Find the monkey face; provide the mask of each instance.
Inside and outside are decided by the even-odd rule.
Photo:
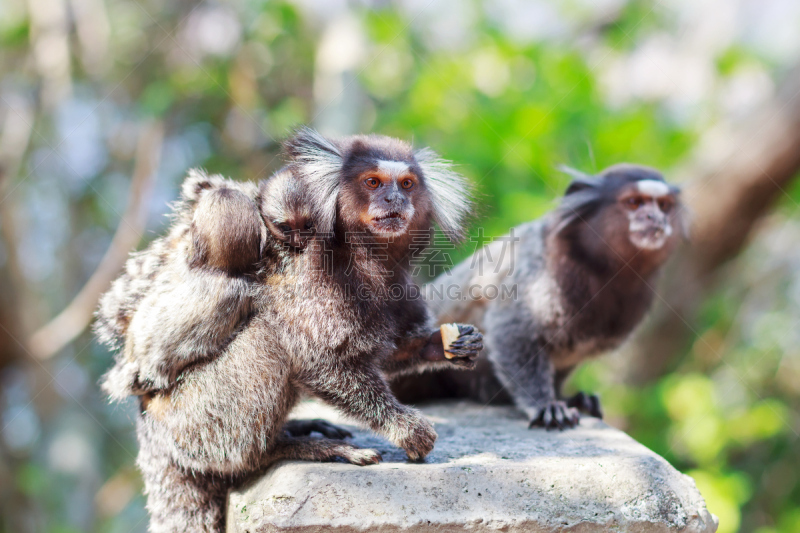
[[[675,195],[665,182],[654,180],[639,180],[622,189],[621,193],[618,197],[619,204],[627,216],[629,223],[628,233],[631,243],[636,247],[642,250],[660,250],[670,241],[674,233],[674,214],[678,201]]]
[[[308,243],[314,236],[316,232],[312,217],[310,215],[299,213],[295,213],[295,215],[289,217],[285,220],[267,220],[267,226],[274,237],[281,242],[290,247],[299,250],[305,249]]]
[[[307,192],[288,169],[284,168],[277,172],[267,180],[260,182],[259,186],[261,198],[260,209],[267,227],[272,236],[280,243],[297,251],[305,249],[308,243],[316,234],[316,226]]]
[[[360,221],[363,226],[373,233],[383,236],[397,236],[406,232],[415,214],[414,200],[417,190],[422,187],[419,177],[411,164],[405,162],[378,160],[374,168],[358,174],[353,185],[361,191],[359,195],[366,204],[366,208],[361,211]]]

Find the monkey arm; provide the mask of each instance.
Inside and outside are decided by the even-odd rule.
[[[548,345],[544,340],[536,339],[532,342],[509,335],[499,335],[493,336],[490,357],[496,374],[506,390],[509,391],[516,405],[527,414],[531,422],[531,427],[542,426],[549,429],[571,427],[577,424],[579,417],[577,410],[558,398],[556,387],[556,372],[548,351]]]
[[[319,358],[320,361],[332,361],[321,369],[319,365],[299,374],[297,379],[312,393],[324,401],[340,409],[346,414],[356,419],[406,451],[410,459],[417,460],[424,458],[432,449],[437,435],[430,423],[415,410],[400,404],[391,392],[382,374],[377,366],[361,359],[346,361],[331,356]]]
[[[445,357],[442,342],[441,334],[438,328],[425,327],[423,326],[415,329],[397,342],[397,348],[393,354],[382,361],[381,369],[389,379],[405,374],[448,366],[448,361]]]
[[[476,359],[483,347],[482,334],[470,325],[459,324],[460,337],[451,345],[451,353],[457,353],[456,357],[446,358],[440,328],[420,327],[415,329],[397,342],[397,348],[391,356],[382,361],[382,369],[389,380],[405,374],[452,367],[453,366],[467,370],[475,368]]]

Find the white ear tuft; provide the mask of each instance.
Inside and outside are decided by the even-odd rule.
[[[591,179],[592,177],[591,175],[579,170],[569,166],[562,164],[556,167],[556,169],[570,176],[574,179]]]
[[[219,175],[208,175],[203,169],[190,169],[181,186],[181,198],[185,203],[190,204],[197,202],[202,194],[207,190],[219,188],[225,185],[228,180]]]
[[[338,197],[341,185],[339,179],[343,161],[343,157],[338,147],[313,129],[306,127],[301,127],[285,144],[285,151],[291,160],[290,167],[293,173],[306,185],[311,202],[315,209],[315,219],[319,233],[330,233],[334,230]]]
[[[434,151],[428,148],[424,148],[415,152],[414,156],[423,172],[425,184],[431,194],[433,204],[434,218],[444,233],[453,241],[461,241],[465,236],[464,223],[471,209],[472,201],[472,189],[467,179],[453,170],[453,164],[440,158]]]

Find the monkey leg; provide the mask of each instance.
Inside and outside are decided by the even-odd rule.
[[[437,436],[431,424],[415,410],[400,404],[391,392],[383,376],[377,367],[363,361],[344,362],[340,360],[337,365],[330,365],[324,369],[316,368],[305,376],[300,376],[300,380],[310,391],[323,400],[357,419],[398,446],[404,449],[411,460],[415,461],[423,459],[432,449]]]
[[[150,515],[149,532],[154,533],[223,533],[225,526],[225,508],[228,489],[234,478],[204,474],[182,469],[167,455],[158,438],[142,439],[140,434],[140,450],[137,460],[137,464],[142,474],[146,499],[146,507]]]
[[[283,430],[293,437],[307,436],[314,432],[319,433],[328,438],[335,439],[342,439],[352,437],[351,433],[345,429],[339,427],[321,419],[314,419],[310,420],[289,420],[283,425]]]
[[[364,466],[380,462],[382,458],[377,450],[358,447],[340,440],[328,439],[319,439],[308,437],[299,437],[285,436],[278,439],[275,446],[270,454],[270,461],[289,460],[330,461],[336,458],[341,458],[354,465]]]
[[[549,430],[571,428],[578,424],[580,416],[578,410],[557,398],[555,382],[556,374],[544,343],[520,339],[512,334],[506,334],[502,331],[493,334],[489,355],[498,378],[512,397],[516,405],[528,415],[531,427],[543,427]]]

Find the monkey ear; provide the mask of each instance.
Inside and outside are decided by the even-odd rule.
[[[560,171],[570,175],[573,179],[565,192],[565,196],[587,189],[595,189],[600,187],[601,183],[599,179],[584,173],[576,169],[563,165],[557,167]]]
[[[472,206],[472,187],[466,178],[454,171],[452,163],[440,158],[432,149],[424,148],[414,152],[414,157],[422,170],[425,184],[431,195],[435,221],[451,241],[458,242],[463,240],[466,235],[464,224]]]
[[[208,175],[203,169],[190,169],[181,186],[181,198],[185,204],[195,204],[206,191],[219,188],[225,185],[227,180],[219,175]]]
[[[311,128],[301,126],[284,144],[284,151],[290,161],[288,166],[294,176],[301,180],[306,187],[319,234],[328,234],[333,232],[336,216],[336,208],[341,187],[340,176],[343,163],[343,156],[339,148],[332,142]]]

